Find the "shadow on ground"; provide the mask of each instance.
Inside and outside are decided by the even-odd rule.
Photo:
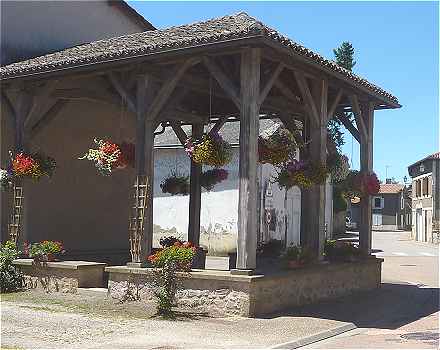
[[[373,291],[362,292],[353,294],[347,297],[340,298],[325,302],[293,309],[281,314],[274,314],[266,316],[266,318],[273,318],[281,316],[297,316],[312,317],[335,320],[354,323],[357,327],[368,328],[396,329],[402,326],[410,323],[439,311],[439,300],[440,292],[439,288],[420,288],[415,285],[387,283],[382,283],[381,288]]]

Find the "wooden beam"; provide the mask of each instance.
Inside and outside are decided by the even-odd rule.
[[[222,88],[229,96],[240,111],[241,108],[239,94],[238,90],[235,85],[226,75],[216,63],[212,59],[205,56],[203,59],[203,63],[207,68],[210,73],[216,80]]]
[[[50,96],[55,99],[74,100],[83,100],[88,101],[105,103],[115,105],[120,105],[120,99],[118,95],[107,92],[93,90],[81,88],[74,88],[70,89],[58,89],[54,91]]]
[[[241,61],[241,75],[240,104],[241,108],[240,123],[240,136],[239,141],[240,145],[239,174],[239,196],[238,219],[237,258],[236,268],[240,270],[254,270],[256,266],[257,231],[258,227],[257,209],[258,205],[257,200],[257,159],[258,149],[259,115],[260,79],[261,49],[257,48],[247,48],[242,52]]]
[[[333,118],[333,116],[340,101],[343,95],[343,90],[341,89],[339,89],[337,94],[332,104],[328,110],[328,114],[327,121],[328,121]]]
[[[29,136],[31,139],[35,137],[43,131],[59,114],[62,109],[68,104],[68,100],[59,100],[54,103],[44,114],[40,116],[36,122],[30,127],[30,132]]]
[[[34,96],[32,92],[28,90],[24,89],[19,92],[17,102],[17,109],[15,129],[15,147],[16,151],[27,151],[28,145],[28,136],[26,132],[25,126],[25,122],[34,102]]]
[[[182,128],[179,122],[173,121],[174,122],[170,122],[170,124],[180,142],[181,142],[182,145],[185,145],[186,141],[188,138],[187,134],[185,132]]]
[[[46,105],[51,94],[59,83],[58,80],[52,80],[41,86],[37,89],[33,89],[32,93],[34,96],[32,105],[30,110],[28,114],[25,119],[24,125],[26,130],[30,129],[31,124],[33,124],[35,120],[34,119],[38,117],[41,113],[42,108]]]
[[[280,91],[290,102],[299,104],[299,97],[285,84],[281,81],[280,80],[276,80],[274,84]]]
[[[188,240],[190,242],[199,247],[200,241],[200,223],[201,201],[201,182],[202,168],[201,164],[196,163],[191,160],[190,177],[190,187],[189,210]],[[193,124],[192,129],[192,137],[200,137],[203,132],[203,124]]]
[[[194,58],[186,60],[181,66],[178,66],[172,74],[169,80],[163,84],[156,96],[149,109],[148,110],[148,118],[154,119],[158,116],[162,109],[165,104],[173,92],[179,81],[187,70],[189,68],[199,62],[199,60]]]
[[[278,78],[280,74],[283,70],[285,67],[284,63],[280,62],[272,73],[269,79],[266,83],[266,84],[260,93],[258,104],[261,106],[272,88],[273,85]]]
[[[367,131],[362,115],[358,99],[356,95],[350,95],[349,98],[352,108],[353,113],[355,117],[358,131],[359,130],[361,137],[367,138]]]
[[[296,71],[295,70],[294,75],[297,83],[301,93],[303,100],[310,110],[312,119],[315,123],[316,125],[320,125],[320,116],[318,110],[318,109],[312,96],[308,85],[305,77],[302,72]]]
[[[218,132],[224,125],[228,120],[228,116],[226,116],[221,118],[220,118],[211,129],[209,132],[209,134],[211,134],[218,133]]]
[[[1,104],[3,108],[13,124],[15,124],[16,116],[16,111],[14,107],[5,90],[3,88],[3,91],[1,91]]]
[[[107,76],[108,81],[110,82],[113,87],[122,98],[127,102],[127,106],[129,107],[132,112],[136,113],[136,100],[135,98],[124,85],[123,83],[114,72],[110,72]]]
[[[340,111],[339,110],[336,114],[336,116],[341,122],[344,126],[359,143],[361,142],[360,135],[358,129],[353,125],[344,112]]]
[[[374,104],[371,102],[363,105],[363,109],[367,136],[366,138],[361,138],[360,151],[360,171],[364,174],[371,174],[373,170],[373,134]],[[360,218],[359,237],[359,244],[361,251],[366,255],[371,255],[372,231],[372,197],[369,195],[365,195],[361,196],[360,209],[361,216]]]

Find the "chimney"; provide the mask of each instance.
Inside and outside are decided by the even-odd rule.
[[[391,178],[387,178],[386,180],[386,184],[391,184],[392,183],[392,179]]]

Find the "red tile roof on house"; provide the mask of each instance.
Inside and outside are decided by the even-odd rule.
[[[404,185],[398,184],[380,184],[380,189],[379,193],[382,194],[396,194],[400,192],[404,187]]]

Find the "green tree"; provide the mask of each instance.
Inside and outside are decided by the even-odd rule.
[[[353,47],[350,42],[346,42],[344,41],[338,48],[334,49],[332,49],[336,59],[336,63],[342,67],[350,71],[352,71],[352,70],[356,63],[356,61],[354,61],[354,55],[355,51]]]

